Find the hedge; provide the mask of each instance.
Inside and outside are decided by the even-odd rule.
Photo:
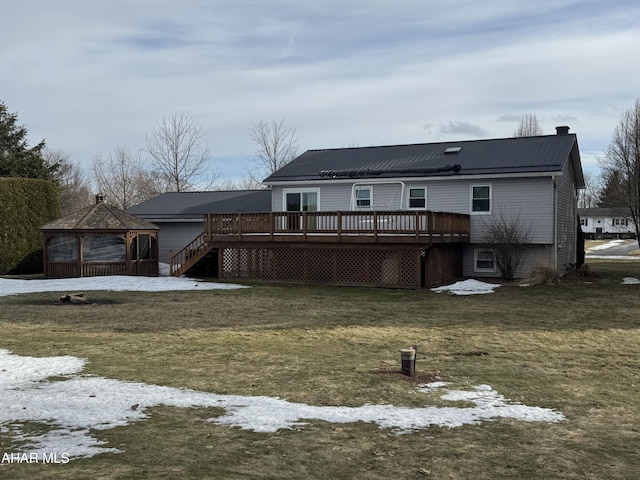
[[[0,275],[7,274],[14,274],[37,273],[43,271],[43,261],[42,257],[43,237],[39,227],[59,217],[60,205],[58,188],[56,184],[42,180],[25,178],[0,178]]]

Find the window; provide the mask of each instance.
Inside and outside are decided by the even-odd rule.
[[[372,205],[372,187],[356,187],[355,192],[355,202],[357,208],[370,208]]]
[[[491,185],[471,185],[471,213],[491,213]]]
[[[301,212],[308,211],[319,211],[319,198],[320,194],[319,189],[302,189],[298,190],[288,189],[284,189],[284,204],[283,206],[285,211]]]
[[[299,230],[303,224],[301,222],[302,216],[299,212],[315,212],[319,210],[320,200],[320,190],[316,188],[308,188],[304,189],[283,189],[283,208],[285,212],[293,212],[286,215],[284,221],[283,228],[291,230]],[[315,228],[316,219],[312,214],[307,220],[306,228]]]
[[[628,219],[624,218],[614,218],[613,221],[613,225],[618,226],[628,226]]]
[[[478,249],[474,251],[475,259],[475,271],[486,272],[496,272],[495,261],[495,252],[492,250]]]
[[[409,188],[409,192],[408,199],[410,209],[426,209],[426,188],[422,187],[418,188]]]
[[[583,226],[588,226],[588,219],[586,218],[581,218],[580,220],[580,224]]]

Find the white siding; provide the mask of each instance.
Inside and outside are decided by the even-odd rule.
[[[575,265],[577,257],[576,251],[577,223],[577,212],[576,195],[577,191],[573,169],[571,162],[567,161],[563,170],[562,176],[557,177],[557,237],[556,241],[557,249],[557,263],[556,267],[559,273],[563,274],[570,270],[571,266]]]
[[[541,266],[552,268],[553,258],[553,245],[537,245],[529,248],[524,252],[519,270],[516,277],[524,279],[529,277],[534,269]],[[474,259],[474,249],[481,248],[477,245],[470,245],[465,248],[463,256],[463,276],[470,277],[501,278],[500,272],[493,273],[487,272],[479,272],[475,270]]]
[[[178,252],[203,232],[203,220],[195,222],[160,222],[156,221],[156,225],[160,228],[158,241],[159,253],[159,261],[162,263],[169,263],[170,259],[169,251],[176,253]]]
[[[631,218],[626,218],[627,222],[627,225],[614,225],[614,218],[620,219],[625,217],[621,216],[615,217],[593,216],[584,216],[580,218],[586,222],[586,225],[582,225],[582,232],[591,234],[596,233],[596,228],[601,228],[603,234],[611,234],[615,235],[630,234],[635,234],[635,228]]]
[[[405,192],[399,182],[378,183],[374,182],[357,182],[363,186],[373,186],[373,208],[379,210],[402,210],[407,208],[406,204],[407,190],[412,187],[427,187],[427,210],[468,214],[470,210],[470,189],[472,184],[492,184],[492,215],[472,215],[471,224],[471,241],[475,243],[482,242],[482,234],[483,226],[490,221],[493,215],[519,216],[522,226],[532,231],[532,243],[544,244],[553,242],[553,184],[550,177],[515,178],[481,181],[460,177],[450,180],[404,180]],[[305,188],[320,188],[320,211],[337,211],[350,209],[353,183],[317,183],[306,185]],[[284,211],[282,187],[273,186],[273,211]]]
[[[309,184],[299,189],[320,188],[319,205],[319,211],[331,211],[348,210],[351,196],[351,185],[343,184]],[[273,187],[272,192],[272,211],[284,211],[283,187]],[[284,187],[288,190],[296,190],[296,187]]]

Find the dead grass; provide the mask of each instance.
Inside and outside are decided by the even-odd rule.
[[[536,478],[615,479],[636,478],[640,463],[636,447],[640,438],[640,408],[637,401],[640,365],[640,287],[620,285],[623,276],[640,277],[639,262],[588,262],[597,279],[561,279],[556,286],[504,286],[491,295],[465,297],[411,291],[263,285],[240,291],[145,293],[121,292],[87,292],[90,305],[60,305],[58,293],[0,297],[0,347],[27,356],[73,355],[90,359],[86,372],[113,378],[190,388],[224,394],[269,395],[316,405],[358,405],[377,402],[411,406],[423,405],[425,399],[406,378],[390,373],[400,369],[399,348],[418,345],[418,371],[425,376],[439,375],[461,387],[487,383],[510,400],[561,410],[569,420],[558,424],[541,424],[504,420],[454,429],[433,428],[402,437],[363,422],[338,426],[314,420],[303,429],[262,434],[211,424],[205,420],[221,413],[213,409],[184,410],[157,406],[146,421],[99,433],[99,437],[126,453],[73,461],[66,465],[13,465],[0,467],[2,478],[54,478],[69,479],[92,478],[316,478],[320,479],[455,478]],[[14,441],[0,432],[0,452],[13,451]],[[450,405],[431,394],[427,399],[435,405]]]

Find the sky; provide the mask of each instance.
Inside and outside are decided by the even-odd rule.
[[[545,134],[555,134],[555,126],[568,125],[577,134],[584,170],[594,174],[621,114],[639,98],[640,3],[634,0],[543,0],[536,2],[517,0],[365,0],[317,0],[313,2],[286,0],[184,0],[180,2],[161,0],[90,2],[83,0],[4,0],[0,7],[0,98],[27,128],[31,146],[45,139],[49,148],[63,151],[74,162],[88,170],[96,154],[109,155],[118,145],[137,152],[162,119],[173,113],[184,113],[203,126],[203,142],[210,150],[209,170],[221,172],[221,180],[242,178],[253,164],[256,149],[250,138],[252,122],[281,120],[296,130],[299,150],[511,137],[523,116],[534,112]]]

